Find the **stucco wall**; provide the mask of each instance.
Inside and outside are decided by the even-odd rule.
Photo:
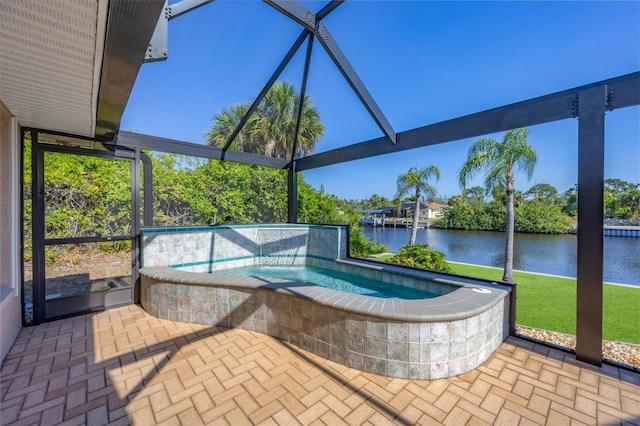
[[[18,173],[20,169],[18,165],[18,140],[17,123],[3,103],[0,100],[0,328],[0,360],[3,360],[13,344],[21,328],[21,312],[20,305],[18,257],[19,252],[18,229],[19,201],[18,196],[19,182]]]

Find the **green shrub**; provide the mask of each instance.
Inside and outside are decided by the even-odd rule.
[[[375,241],[371,241],[364,236],[361,226],[351,224],[350,228],[350,239],[349,243],[350,251],[349,255],[352,257],[356,257],[365,258],[373,254],[385,253],[389,251],[386,246],[379,244]]]
[[[529,201],[515,210],[515,228],[516,232],[544,233],[556,234],[566,233],[571,224],[571,220],[567,215],[563,213],[560,206],[537,200]]]
[[[55,263],[57,259],[57,255],[55,250],[51,248],[45,248],[45,265],[47,266],[51,266]]]
[[[453,229],[476,230],[504,230],[505,226],[505,213],[501,211],[499,207],[492,204],[473,205],[471,204],[459,204],[454,206],[445,212],[443,217],[433,222],[431,226],[438,228]]]
[[[404,266],[428,270],[447,272],[451,272],[452,271],[449,265],[444,259],[444,253],[429,248],[428,244],[410,244],[401,248],[399,253],[391,257],[387,262]]]

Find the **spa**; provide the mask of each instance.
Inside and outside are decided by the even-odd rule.
[[[348,257],[348,227],[342,226],[287,224],[211,226],[179,228],[151,228],[142,230],[141,304],[148,313],[162,319],[244,329],[269,335],[335,362],[364,371],[397,378],[434,379],[458,375],[476,368],[487,359],[509,334],[513,292],[511,287],[486,281],[389,265]],[[345,289],[345,283],[362,284],[355,289]],[[326,286],[337,280],[340,290]]]

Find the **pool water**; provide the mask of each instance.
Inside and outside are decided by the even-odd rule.
[[[377,280],[317,267],[309,266],[286,267],[280,266],[245,266],[245,267],[226,269],[211,273],[222,273],[281,279],[308,284],[317,285],[332,289],[350,293],[388,299],[423,299],[437,297],[437,294],[422,290],[387,283]]]

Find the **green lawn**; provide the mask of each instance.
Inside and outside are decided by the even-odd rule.
[[[390,258],[394,256],[394,254],[392,253],[390,254],[386,254],[370,260],[380,261],[381,262],[385,262],[389,260]]]
[[[514,276],[517,286],[517,324],[566,333],[575,334],[576,322],[576,283],[575,279],[552,277],[530,273],[514,272]],[[640,344],[640,288],[634,288],[605,284],[603,295],[603,339],[617,341]],[[500,280],[502,276],[502,269],[468,265],[464,264],[450,263],[454,273],[493,280]]]
[[[575,334],[576,324],[576,279],[545,276],[532,273],[514,272],[514,277],[517,284],[517,323],[526,326],[571,334]],[[640,288],[627,287],[605,284],[603,296],[603,339],[608,340],[640,344]],[[500,281],[503,269],[454,263],[449,262],[455,274]],[[384,262],[392,255],[387,255],[374,260]]]

